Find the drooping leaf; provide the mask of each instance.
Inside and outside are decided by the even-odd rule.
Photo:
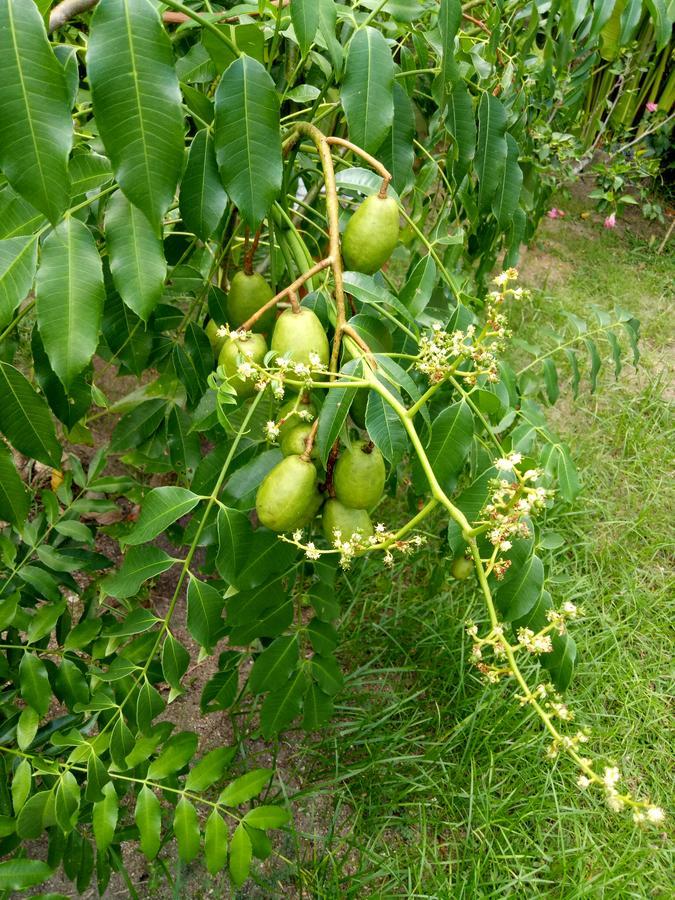
[[[124,599],[135,596],[144,582],[168,570],[176,561],[159,548],[151,545],[141,547],[133,547],[127,552],[119,569],[104,578],[100,583],[101,589],[107,594],[118,599]]]
[[[413,179],[415,124],[413,107],[409,96],[399,83],[395,82],[393,90],[394,112],[392,126],[379,151],[379,158],[392,175],[392,184],[397,193],[402,194],[410,185]]]
[[[183,768],[195,754],[198,742],[198,736],[193,732],[185,731],[173,736],[168,740],[161,753],[150,765],[147,777],[151,780],[162,780]]]
[[[523,174],[518,162],[520,150],[517,142],[511,134],[506,133],[507,155],[500,182],[497,188],[492,204],[493,212],[501,229],[506,231],[518,205],[523,179]]]
[[[119,184],[130,201],[144,211],[151,223],[156,227],[172,201],[183,163],[183,119],[179,84],[175,71],[171,44],[155,5],[149,0],[108,0],[97,5],[92,19],[87,51],[87,67],[97,127]]]
[[[21,527],[25,520],[30,504],[29,494],[21,478],[17,472],[10,452],[4,443],[0,440],[0,519],[7,521],[16,526]]]
[[[408,442],[404,427],[396,411],[377,393],[370,391],[366,411],[366,426],[369,436],[390,464],[396,464],[407,450]],[[379,375],[379,381],[383,380]]]
[[[144,785],[138,795],[134,816],[140,837],[139,846],[147,859],[152,860],[158,853],[161,840],[161,810],[159,802],[153,791],[148,787]]]
[[[478,204],[481,211],[489,208],[502,177],[507,155],[506,130],[506,112],[500,100],[488,92],[483,92],[478,109],[478,138],[474,165],[479,184]]]
[[[36,304],[38,325],[42,341],[52,369],[67,390],[77,375],[88,365],[97,347],[105,294],[101,261],[91,231],[75,217],[67,217],[46,238],[42,247],[40,264],[36,279]]]
[[[68,205],[70,197],[67,159],[72,145],[73,127],[64,71],[51,49],[42,19],[34,3],[23,0],[5,0],[0,6],[0,81],[2,88],[0,99],[0,166],[12,187],[55,224]]]
[[[345,423],[350,408],[358,389],[346,386],[329,391],[322,407],[316,437],[316,444],[321,460],[325,466],[333,445]],[[340,370],[346,375],[359,376],[362,371],[362,364],[360,360],[351,360]]]
[[[190,655],[182,643],[169,633],[164,642],[162,649],[162,669],[165,679],[175,692],[182,692],[181,681],[188,668],[190,661]]]
[[[357,31],[351,41],[341,93],[341,100],[348,123],[350,140],[371,154],[379,149],[392,125],[394,113],[394,66],[389,47],[382,33],[374,28],[368,26]]]
[[[26,456],[34,458],[48,465],[59,467],[61,456],[61,449],[56,438],[53,422],[44,399],[38,395],[25,377],[13,366],[0,361],[0,395],[2,399],[0,406],[0,430],[14,447]]]
[[[288,678],[295,667],[298,659],[298,643],[296,634],[278,638],[257,657],[249,675],[248,687],[254,694],[273,689]]]
[[[260,719],[263,736],[268,739],[277,734],[289,725],[299,714],[302,708],[303,697],[307,689],[307,676],[301,667],[290,678],[274,691],[268,694],[261,709]]]
[[[37,324],[33,328],[31,339],[31,347],[33,358],[33,366],[36,379],[53,413],[68,429],[72,429],[90,409],[92,402],[91,367],[87,367],[73,379],[67,391],[51,366],[43,345]]]
[[[124,537],[124,543],[131,545],[142,544],[152,539],[165,530],[178,519],[191,511],[197,504],[200,498],[189,490],[175,486],[166,486],[153,489],[144,500],[138,520],[129,534]]]
[[[57,824],[64,833],[69,833],[75,825],[78,817],[80,802],[80,790],[77,780],[72,772],[67,771],[62,773],[56,785],[54,810]]]
[[[323,692],[317,684],[312,684],[304,699],[303,710],[304,708],[303,723],[303,728],[307,731],[313,731],[321,727],[332,717],[334,709],[332,698]]]
[[[35,886],[41,884],[52,875],[53,870],[47,863],[40,860],[23,859],[12,859],[0,862],[0,890],[4,892],[9,891],[22,891]]]
[[[181,182],[179,210],[186,228],[205,241],[211,237],[222,217],[227,203],[227,196],[220,178],[215,152],[214,141],[207,129],[203,129],[196,134],[191,144],[186,168]]]
[[[96,845],[100,853],[104,853],[113,841],[118,818],[119,810],[118,798],[113,784],[110,780],[102,788],[104,799],[93,804],[93,827]]]
[[[222,77],[215,96],[215,151],[222,180],[226,190],[250,228],[256,228],[264,217],[280,191],[282,178],[282,163],[278,97],[273,81],[262,64],[247,55],[243,55],[232,63]]]
[[[245,881],[248,876],[252,857],[252,847],[250,838],[243,823],[240,823],[235,830],[230,843],[229,871],[233,883],[237,888]]]
[[[0,241],[0,328],[4,328],[10,321],[18,305],[26,296],[31,288],[37,265],[37,241],[33,235],[8,238]]]
[[[531,553],[519,567],[513,567],[509,572],[509,578],[504,580],[495,591],[495,600],[500,611],[506,621],[519,619],[526,615],[536,603],[541,594],[544,578],[544,569],[541,560],[535,555]]]
[[[129,202],[122,192],[118,191],[109,200],[105,218],[106,238],[110,261],[110,269],[115,287],[125,304],[146,323],[161,297],[167,269],[161,240],[144,212]]]
[[[185,797],[181,797],[176,806],[173,823],[174,833],[177,841],[179,858],[186,863],[190,863],[200,852],[200,836],[199,821],[195,807]]]
[[[553,652],[544,654],[539,657],[542,666],[548,670],[554,684],[559,691],[564,691],[568,687],[573,675],[577,654],[575,641],[568,633],[561,635],[554,633],[552,636]]]
[[[27,750],[33,742],[39,726],[40,716],[32,706],[27,706],[21,712],[17,724],[17,743],[20,750]]]
[[[187,626],[193,638],[204,648],[211,650],[222,633],[224,625],[222,618],[222,614],[225,604],[223,593],[211,585],[196,578],[190,573],[187,595]]]
[[[459,29],[462,11],[460,0],[441,0],[438,16],[438,24],[442,40],[442,49],[440,78],[443,95],[447,94],[460,77],[454,54],[455,37]]]
[[[432,423],[431,436],[427,451],[428,459],[441,486],[446,493],[453,493],[471,447],[473,436],[473,417],[467,403],[462,400],[442,410]]]
[[[19,668],[21,696],[42,718],[46,714],[49,707],[51,692],[46,667],[42,660],[34,653],[24,652]]]
[[[222,817],[215,808],[207,820],[205,829],[204,846],[207,869],[210,875],[215,875],[223,869],[227,860],[228,844],[228,829]]]
[[[301,52],[302,56],[306,56],[313,42],[319,23],[319,5],[317,0],[291,0],[291,20]]]

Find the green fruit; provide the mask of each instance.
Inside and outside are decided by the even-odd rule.
[[[277,417],[277,422],[280,423],[280,437],[282,441],[286,433],[300,424],[305,424],[313,422],[317,414],[317,410],[315,406],[310,400],[306,393],[302,400],[297,404],[297,396],[290,399],[280,407]],[[301,413],[310,414],[310,419],[304,418]],[[302,402],[305,398],[309,402]]]
[[[329,348],[328,339],[320,321],[313,311],[305,308],[300,308],[299,312],[294,312],[291,308],[285,310],[278,318],[272,335],[271,348],[279,355],[287,358],[297,363],[311,365],[310,354],[316,354],[322,364],[327,365],[329,358]]]
[[[336,496],[344,505],[353,508],[372,509],[382,496],[386,475],[384,462],[381,452],[369,441],[356,443],[339,457],[333,473],[333,483]]]
[[[246,321],[274,296],[272,289],[262,276],[256,273],[249,275],[242,271],[238,271],[234,276],[231,282],[227,303],[229,323],[232,328],[237,328]],[[270,331],[274,325],[276,313],[275,309],[271,308],[262,315],[253,326],[253,330],[261,333]]]
[[[358,532],[362,538],[367,539],[375,532],[368,512],[364,509],[349,508],[336,499],[330,499],[325,504],[322,515],[322,526],[324,535],[327,541],[332,545],[335,539],[334,534],[335,529],[340,530],[342,540],[349,540],[353,534]]]
[[[317,489],[317,473],[313,464],[296,455],[285,458],[268,473],[259,486],[256,497],[256,509],[259,521],[265,526],[276,532],[290,532],[307,524],[316,513],[321,503],[321,496]]]
[[[472,572],[474,567],[472,561],[462,556],[455,558],[452,564],[451,571],[453,577],[459,580],[466,580]]]
[[[359,207],[347,224],[342,241],[343,258],[347,269],[373,275],[389,259],[399,239],[399,212],[397,202],[392,198],[381,198],[377,195],[370,195]]]
[[[281,439],[280,446],[284,456],[297,455],[301,455],[305,453],[306,447],[306,441],[313,427],[307,424],[299,424],[286,431]],[[316,445],[314,446],[310,455],[312,459],[317,457],[317,453]]]
[[[217,359],[223,346],[227,340],[227,336],[221,336],[218,332],[220,327],[213,319],[209,319],[205,326],[205,332],[211,345],[215,358]]]
[[[245,339],[227,339],[219,354],[218,364],[224,368],[226,374],[229,378],[229,382],[234,388],[239,397],[249,397],[255,393],[255,378],[245,380],[237,375],[239,365],[249,360],[254,363],[262,365],[267,349],[267,343],[263,335],[250,333]]]

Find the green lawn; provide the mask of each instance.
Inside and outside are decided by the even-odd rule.
[[[323,898],[350,897],[513,897],[608,898],[672,896],[672,845],[663,833],[636,828],[629,814],[610,813],[599,793],[584,794],[575,786],[576,771],[565,759],[553,765],[543,757],[547,741],[538,721],[511,699],[508,685],[483,686],[468,665],[463,623],[469,615],[480,618],[483,612],[471,587],[435,585],[428,558],[387,575],[359,574],[343,589],[343,663],[349,674],[335,727],[320,743],[291,752],[281,771],[296,772],[287,792],[299,783],[315,787],[297,798],[296,834],[284,850],[289,859],[301,853],[301,896]],[[533,299],[511,315],[515,332],[529,341],[539,338],[537,325],[559,325],[562,308],[583,316],[591,302],[610,310],[616,302],[642,320],[643,366],[637,371],[627,365],[615,383],[611,365],[603,366],[598,394],[572,401],[563,365],[563,395],[550,416],[557,431],[570,445],[583,477],[584,491],[576,508],[562,508],[547,524],[564,537],[564,544],[553,552],[551,589],[557,599],[582,603],[588,616],[573,629],[579,652],[578,669],[568,695],[578,723],[592,726],[592,748],[620,767],[631,788],[666,807],[672,806],[672,721],[667,717],[672,644],[672,601],[673,419],[668,404],[668,339],[671,329],[674,262],[623,230],[604,231],[596,221],[581,221],[572,203],[567,220],[547,222],[521,266],[523,282],[534,290]],[[290,876],[290,867],[267,885],[268,896]]]

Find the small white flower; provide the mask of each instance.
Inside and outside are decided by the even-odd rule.
[[[577,780],[577,784],[580,789],[584,790],[590,786],[592,780],[582,773]]]
[[[316,560],[320,558],[320,551],[316,550],[314,542],[310,542],[306,545],[305,552],[306,557],[310,560]]]
[[[237,373],[242,379],[246,380],[253,377],[255,374],[255,368],[250,362],[244,362],[239,364],[237,369]]]
[[[292,537],[295,542],[298,543],[302,540],[303,535],[303,531],[300,529],[298,529],[293,532]]]
[[[603,775],[603,782],[608,790],[614,789],[615,786],[621,778],[620,770],[616,767],[605,767]]]
[[[310,367],[303,363],[296,363],[293,367],[294,373],[300,376],[305,377],[310,375]]]
[[[649,807],[646,812],[647,819],[653,824],[659,824],[663,822],[665,818],[665,814],[663,810],[659,807]]]
[[[276,422],[270,420],[266,423],[265,428],[266,437],[270,440],[275,440],[279,437],[280,429]]]
[[[388,566],[392,566],[394,563],[394,558],[391,552],[387,551],[384,556],[383,560],[384,564]]]
[[[495,467],[500,471],[512,471],[514,466],[512,462],[509,458],[499,458],[494,463]]]
[[[386,531],[386,526],[382,523],[377,523],[375,528],[375,532],[378,534],[384,534]]]

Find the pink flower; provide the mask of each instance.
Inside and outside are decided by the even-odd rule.
[[[651,113],[656,112],[658,109],[658,104],[652,101],[651,101],[646,104],[646,110]]]
[[[554,207],[548,211],[547,216],[552,219],[562,218],[565,216],[565,212],[562,210]]]
[[[616,217],[615,213],[611,213],[608,217],[605,218],[604,223],[604,227],[608,229],[613,229],[616,225]]]

